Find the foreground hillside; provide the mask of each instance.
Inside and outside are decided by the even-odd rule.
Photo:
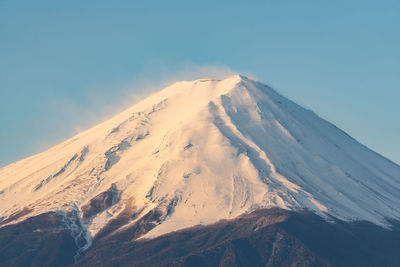
[[[179,266],[380,266],[400,266],[399,246],[400,242],[400,224],[396,222],[391,230],[386,229],[367,222],[346,222],[342,221],[328,222],[309,212],[296,212],[278,209],[261,209],[231,220],[223,220],[207,226],[197,226],[171,233],[152,239],[137,239],[157,223],[157,217],[152,213],[131,226],[113,234],[105,232],[97,237],[89,249],[74,260],[79,247],[66,229],[61,217],[56,214],[45,214],[33,217],[21,223],[0,228],[0,243],[3,244],[0,253],[0,266]]]

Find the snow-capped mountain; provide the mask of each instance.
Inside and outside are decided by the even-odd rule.
[[[82,250],[90,246],[91,240],[116,218],[126,218],[112,229],[117,231],[128,227],[156,210],[158,214],[153,226],[142,234],[146,238],[153,238],[170,232],[200,224],[210,224],[223,219],[231,219],[258,209],[276,207],[289,210],[310,210],[328,221],[336,218],[346,221],[365,220],[384,227],[390,227],[390,221],[400,219],[400,167],[394,163],[367,148],[333,125],[277,93],[268,86],[240,75],[235,75],[224,80],[206,79],[178,82],[147,98],[120,114],[46,151],[0,169],[0,215],[3,226],[17,223],[31,217],[49,212],[55,212],[69,221],[72,230],[79,223],[84,230],[74,236],[83,235],[86,242]]]

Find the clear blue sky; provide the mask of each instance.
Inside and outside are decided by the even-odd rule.
[[[53,1],[0,0],[0,167],[41,151],[75,134],[78,128],[84,129],[97,123],[129,102],[128,94],[146,93],[146,81],[158,82],[169,77],[199,76],[198,68],[209,66],[252,74],[293,100],[313,110],[350,134],[362,143],[400,164],[400,1],[337,0],[291,1],[139,1]]]

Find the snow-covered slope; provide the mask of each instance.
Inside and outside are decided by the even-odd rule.
[[[178,82],[153,95],[113,118],[46,151],[0,169],[0,216],[4,220],[24,209],[27,211],[11,224],[28,217],[50,211],[75,211],[93,236],[112,219],[125,212],[130,214],[128,225],[155,208],[162,213],[157,226],[145,236],[150,237],[198,224],[208,224],[224,218],[232,218],[259,208],[276,206],[286,209],[309,209],[327,218],[332,216],[347,220],[367,220],[380,225],[387,225],[387,218],[400,219],[400,167],[362,145],[335,126],[280,95],[267,85],[236,75],[224,80],[202,80]]]

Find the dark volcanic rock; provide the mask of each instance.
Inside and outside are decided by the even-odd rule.
[[[108,190],[99,194],[90,200],[88,204],[84,205],[82,208],[83,220],[87,221],[94,216],[110,207],[119,201],[120,196],[117,188],[115,184],[113,184]]]
[[[12,225],[8,225],[0,228],[0,266],[67,266],[74,263],[74,256],[78,250],[77,246],[74,239],[64,224],[63,217],[55,213],[47,213],[32,217],[22,222]]]
[[[24,209],[15,213],[7,218],[8,219],[2,220],[0,222],[0,228],[3,225],[18,219],[19,218],[28,214],[32,211],[32,210],[28,208],[24,208]]]
[[[73,259],[79,250],[74,239],[68,230],[62,217],[55,213],[48,213],[33,217],[17,224],[0,227],[0,266],[170,266],[326,266],[400,266],[400,224],[394,221],[393,230],[385,229],[367,222],[348,222],[338,221],[331,223],[310,212],[296,212],[277,209],[258,210],[231,220],[223,220],[209,226],[198,226],[170,233],[154,239],[136,239],[156,225],[162,214],[157,208],[149,212],[130,227],[119,229],[119,221],[111,223],[107,230],[95,238],[92,246],[74,263]],[[125,217],[119,219],[126,223],[136,211],[133,207],[130,212],[123,213]]]
[[[208,226],[198,226],[167,234],[151,240],[134,240],[135,235],[143,224],[135,225],[106,238],[97,240],[92,248],[77,262],[75,266],[400,266],[400,231],[384,229],[375,225],[363,222],[351,223],[339,221],[332,223],[327,222],[315,214],[308,212],[294,212],[277,209],[266,209],[247,214],[232,220],[224,220]],[[156,214],[148,214],[149,218]]]

